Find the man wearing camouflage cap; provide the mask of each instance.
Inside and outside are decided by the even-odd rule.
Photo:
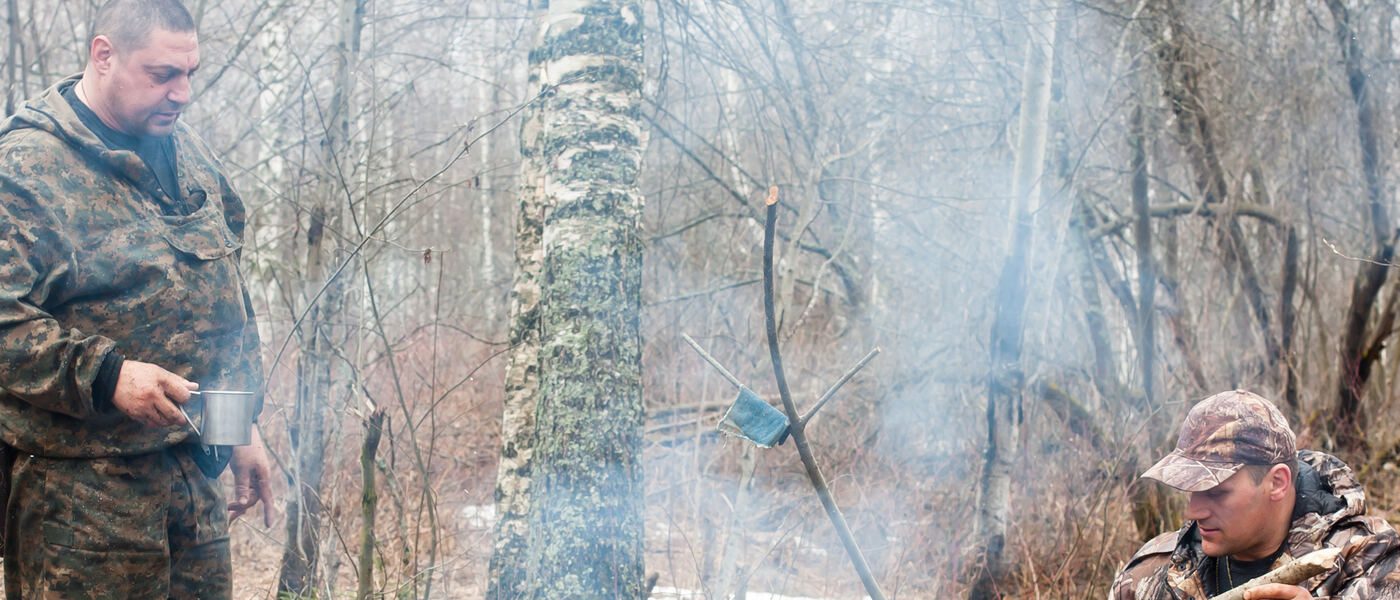
[[[269,464],[256,429],[251,445],[219,450],[200,446],[179,407],[186,403],[199,423],[194,388],[258,391],[262,380],[257,328],[238,260],[247,211],[204,142],[177,120],[192,97],[191,80],[201,61],[193,18],[178,0],[107,0],[97,12],[84,73],[61,80],[0,125],[0,443],[0,492],[9,492],[4,514],[4,587],[8,598],[230,598],[232,594],[228,522],[261,500],[270,522]],[[235,496],[226,502],[215,478],[233,460]]]
[[[1110,600],[1203,600],[1219,595],[1311,551],[1335,547],[1343,550],[1337,567],[1296,585],[1269,584],[1245,592],[1247,600],[1289,600],[1329,598],[1353,600],[1400,598],[1400,574],[1394,571],[1400,559],[1400,535],[1382,518],[1365,514],[1364,491],[1349,468],[1337,458],[1320,452],[1295,450],[1295,437],[1281,413],[1270,401],[1247,391],[1237,390],[1213,395],[1194,406],[1184,420],[1176,449],[1142,475],[1188,493],[1185,527],[1150,540],[1131,558],[1117,577],[1110,592]]]

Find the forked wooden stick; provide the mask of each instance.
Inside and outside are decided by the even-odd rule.
[[[787,383],[780,350],[775,305],[774,248],[777,213],[778,193],[776,185],[770,189],[767,201],[763,258],[765,324],[773,370],[783,406],[791,424],[789,432],[810,480],[869,597],[873,600],[886,600],[843,515],[835,502],[827,483],[818,466],[805,434],[806,421],[829,397],[818,403],[805,419],[798,412]],[[874,357],[873,352],[853,370],[852,374]]]
[[[1214,597],[1209,600],[1243,600],[1246,590],[1272,583],[1279,583],[1287,585],[1296,585],[1313,577],[1334,568],[1341,552],[1341,548],[1327,548],[1308,553],[1285,565],[1249,581],[1223,594]]]

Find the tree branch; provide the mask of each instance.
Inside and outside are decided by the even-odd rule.
[[[792,424],[790,433],[809,478],[869,596],[874,600],[884,600],[884,596],[829,489],[812,453],[786,380],[779,344],[774,294],[773,254],[777,213],[777,191],[774,187],[769,193],[765,225],[763,269],[764,279],[764,305],[767,338],[775,377],[784,408]]]

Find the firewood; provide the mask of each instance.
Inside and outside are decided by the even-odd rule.
[[[1243,600],[1246,590],[1272,583],[1279,583],[1287,585],[1296,585],[1335,567],[1341,552],[1341,548],[1327,548],[1309,553],[1265,574],[1251,580],[1223,594],[1211,598],[1211,600]]]

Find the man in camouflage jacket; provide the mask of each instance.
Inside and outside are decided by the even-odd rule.
[[[1245,592],[1248,600],[1320,598],[1348,599],[1400,599],[1400,535],[1382,518],[1366,514],[1364,490],[1341,460],[1320,452],[1295,450],[1295,437],[1279,410],[1268,400],[1243,390],[1214,395],[1193,407],[1184,422],[1176,449],[1142,475],[1190,493],[1184,528],[1151,539],[1131,558],[1117,577],[1109,594],[1111,600],[1206,600],[1307,553],[1324,548],[1342,548],[1341,558],[1335,568],[1296,585],[1271,584]]]
[[[176,119],[190,99],[190,78],[200,62],[192,18],[178,0],[110,0],[99,10],[85,73],[59,82],[0,125],[0,438],[6,458],[0,469],[8,494],[4,515],[4,587],[9,598],[228,598],[232,592],[227,522],[261,500],[269,526],[271,517],[268,461],[256,429],[253,444],[231,450],[236,498],[227,504],[215,478],[230,459],[200,446],[178,407],[183,404],[199,424],[199,405],[190,392],[196,388],[259,391],[262,383],[257,329],[239,261],[246,211],[206,145]]]

